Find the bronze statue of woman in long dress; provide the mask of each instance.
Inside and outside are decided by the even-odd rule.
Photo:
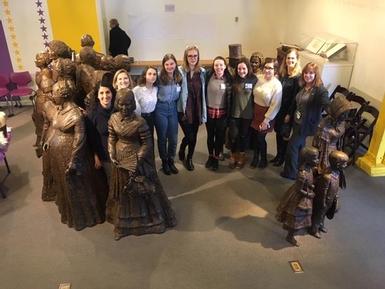
[[[134,111],[136,107],[134,95],[130,89],[122,89],[117,92],[116,103],[118,111],[111,116],[108,126],[109,130],[108,149],[113,165],[109,195],[107,203],[107,220],[115,226],[114,232],[116,240],[128,235],[139,235],[151,233],[163,233],[167,227],[172,227],[176,225],[175,214],[158,178],[152,154],[153,146],[150,132],[145,120],[141,117],[135,115]]]
[[[318,155],[319,153],[317,149],[313,147],[304,147],[301,151],[301,165],[295,182],[287,191],[281,200],[277,210],[276,219],[283,224],[283,228],[288,231],[286,239],[288,242],[295,246],[299,246],[297,241],[294,236],[299,230],[306,230],[310,228],[312,224],[312,205],[314,196],[313,173],[319,162]]]
[[[333,150],[329,156],[329,163],[330,165],[328,169],[324,171],[322,175],[318,177],[317,181],[315,183],[315,190],[314,188],[315,195],[313,204],[312,221],[312,227],[310,231],[311,235],[317,238],[321,238],[320,232],[327,233],[324,223],[325,215],[328,219],[332,219],[339,206],[338,207],[339,194],[340,188],[346,188],[346,182],[343,170],[347,165],[349,158],[347,154],[338,150]]]
[[[67,79],[65,80],[59,80],[53,87],[53,100],[58,109],[52,119],[52,132],[49,138],[44,141],[43,150],[49,150],[51,170],[53,177],[52,189],[56,192],[56,201],[61,217],[61,221],[76,230],[80,230],[104,222],[105,218],[105,204],[107,193],[107,184],[103,174],[95,170],[92,161],[92,155],[87,151],[86,142],[84,118],[78,106],[73,103],[71,99],[75,91],[75,86],[73,81]]]

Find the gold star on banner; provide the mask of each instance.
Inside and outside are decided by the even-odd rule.
[[[13,44],[14,48],[17,48],[18,47],[18,43],[14,41],[12,44]]]
[[[12,18],[8,17],[7,19],[8,25],[12,25],[12,21],[13,23]]]
[[[24,69],[23,65],[19,65],[18,68],[20,70],[24,70]]]
[[[8,6],[8,1],[6,0],[3,1],[3,5],[4,7]]]
[[[10,37],[14,40],[16,40],[16,35],[14,34],[13,33]]]
[[[19,65],[22,61],[23,60],[19,57],[17,57],[16,60],[17,63],[18,61]]]
[[[14,54],[15,52],[15,55],[20,55],[20,52],[17,50],[15,50]]]
[[[9,9],[5,9],[4,12],[4,14],[10,16],[11,14],[10,10]]]
[[[14,32],[14,30],[15,30],[13,26],[10,26],[9,29],[9,31]]]

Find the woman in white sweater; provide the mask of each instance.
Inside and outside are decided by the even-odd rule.
[[[274,126],[273,121],[280,108],[282,95],[282,86],[279,80],[275,76],[276,62],[274,58],[266,58],[263,68],[263,74],[258,77],[258,81],[253,90],[254,102],[254,111],[253,120],[251,125],[253,133],[254,145],[254,156],[250,166],[254,168],[258,166],[260,168],[265,168],[267,165],[267,151],[266,134],[272,131]]]

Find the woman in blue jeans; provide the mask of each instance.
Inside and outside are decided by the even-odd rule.
[[[155,126],[157,134],[159,155],[162,161],[162,170],[167,175],[178,173],[178,169],[175,167],[174,160],[176,153],[178,130],[177,102],[179,98],[181,90],[182,76],[177,68],[177,62],[175,56],[172,54],[167,54],[163,57],[162,64],[162,68],[159,75],[158,98],[154,114],[155,120]]]
[[[305,146],[307,137],[314,136],[319,123],[320,123],[322,110],[326,108],[329,103],[329,99],[328,92],[324,86],[321,77],[319,67],[314,63],[310,62],[303,68],[300,80],[301,89],[297,94],[286,117],[286,122],[292,121],[293,125],[292,134],[287,147],[284,169],[281,173],[282,177],[295,180],[299,166],[299,151]]]

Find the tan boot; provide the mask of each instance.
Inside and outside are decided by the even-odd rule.
[[[246,153],[244,152],[240,152],[238,157],[238,161],[237,162],[236,167],[241,169],[242,168],[243,168],[246,162]]]
[[[238,153],[231,153],[229,161],[229,168],[233,169],[235,168],[238,161]]]

